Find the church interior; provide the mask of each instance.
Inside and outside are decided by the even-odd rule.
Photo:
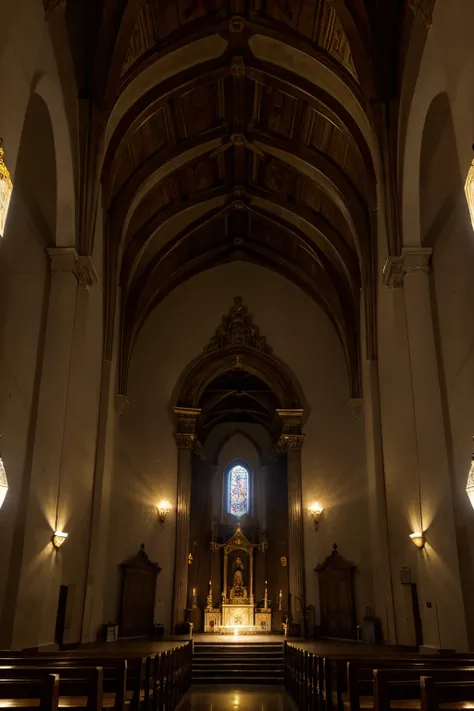
[[[474,321],[465,318],[474,302],[474,6],[471,0],[20,0],[0,4],[0,706],[83,707],[138,711],[225,709],[262,709],[328,709],[390,708],[390,693],[425,711],[474,707]]]

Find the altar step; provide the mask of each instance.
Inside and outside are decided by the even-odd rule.
[[[281,685],[283,681],[283,645],[279,643],[259,643],[255,644],[235,643],[195,643],[194,648],[192,666],[192,683],[219,684],[233,683],[246,684],[270,684]]]

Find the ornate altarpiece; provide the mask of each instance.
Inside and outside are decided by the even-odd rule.
[[[236,531],[226,543],[211,542],[211,551],[223,550],[223,582],[221,596],[221,603],[218,609],[212,607],[212,590],[208,597],[208,604],[205,611],[205,632],[218,631],[224,632],[231,631],[237,631],[241,628],[245,628],[245,632],[271,630],[271,611],[267,608],[255,612],[254,587],[254,551],[259,550],[265,554],[268,545],[265,540],[257,544],[253,544],[247,539],[239,525]]]

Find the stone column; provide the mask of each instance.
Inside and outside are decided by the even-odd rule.
[[[415,418],[418,467],[417,475],[419,498],[418,520],[411,523],[426,533],[427,545],[417,558],[424,640],[425,646],[454,648],[459,650],[468,648],[463,614],[453,614],[453,609],[464,610],[458,555],[445,419],[449,414],[444,412],[440,380],[440,365],[435,335],[431,290],[431,249],[418,247],[403,248],[401,257],[388,259],[384,269],[384,282],[394,288],[403,287],[412,382],[413,405]]]
[[[288,563],[289,577],[290,609],[292,621],[301,624],[303,633],[305,598],[304,562],[304,545],[302,507],[302,484],[301,453],[305,434],[301,434],[301,419],[303,411],[299,409],[293,410],[278,410],[277,412],[282,421],[283,431],[278,444],[279,452],[286,452],[287,460],[288,502],[288,543],[289,559]]]
[[[49,249],[50,271],[49,297],[43,339],[43,347],[35,421],[32,430],[31,470],[25,474],[24,488],[26,499],[18,526],[22,533],[18,539],[22,546],[17,565],[21,566],[17,575],[10,578],[15,581],[15,589],[9,588],[15,614],[10,616],[11,644],[16,647],[54,644],[57,598],[61,577],[61,557],[55,555],[50,543],[54,529],[67,528],[67,517],[61,506],[61,468],[63,457],[65,424],[68,405],[78,293],[80,286],[88,287],[95,283],[95,274],[91,261],[78,255],[73,247]]]
[[[187,606],[188,568],[188,562],[190,527],[190,507],[193,452],[197,440],[195,432],[196,421],[200,413],[200,409],[188,408],[175,408],[177,423],[175,437],[177,448],[177,486],[176,519],[175,573],[172,626],[173,631],[176,624],[184,621],[185,610]]]

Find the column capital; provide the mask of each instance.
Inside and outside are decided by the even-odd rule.
[[[66,0],[43,0],[45,11],[47,15],[52,13],[58,9],[65,8],[67,3]]]
[[[178,449],[189,450],[194,450],[195,446],[198,442],[196,434],[192,433],[185,433],[176,432],[174,435],[176,443]]]
[[[276,412],[280,418],[283,425],[284,431],[288,431],[293,430],[296,428],[300,428],[303,415],[303,409],[277,409]]]
[[[282,434],[279,439],[277,443],[277,452],[282,453],[295,450],[300,451],[302,450],[305,436],[304,434]]]
[[[197,420],[201,412],[201,408],[195,408],[175,407],[174,411],[176,419],[176,431],[175,438],[182,435],[185,436],[192,435],[194,442],[196,439],[195,433]],[[190,448],[188,447],[181,447],[176,439],[179,448]]]
[[[420,247],[407,247],[402,249],[401,255],[397,257],[388,257],[383,268],[383,283],[390,288],[400,288],[403,284],[404,279],[407,274],[415,272],[429,272],[431,269],[432,249]]]
[[[79,256],[74,247],[55,247],[46,249],[50,260],[50,271],[53,273],[73,273],[80,285],[88,289],[98,282],[97,274],[91,257],[83,256]]]

